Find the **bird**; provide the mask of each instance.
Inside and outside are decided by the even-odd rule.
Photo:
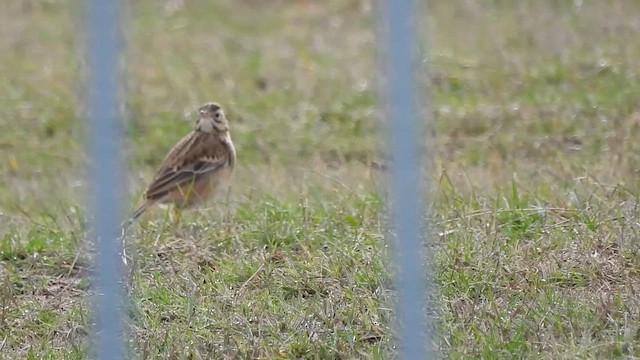
[[[181,139],[167,154],[144,193],[141,203],[122,225],[123,230],[131,224],[153,205],[161,203],[173,204],[176,210],[191,207],[202,202],[212,196],[214,192],[228,181],[236,164],[236,150],[231,138],[228,121],[222,108],[219,104],[212,102],[202,105],[198,110],[198,118],[192,131]]]

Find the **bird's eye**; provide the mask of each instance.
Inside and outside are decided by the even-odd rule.
[[[216,113],[215,115],[215,119],[220,119],[220,113]]]

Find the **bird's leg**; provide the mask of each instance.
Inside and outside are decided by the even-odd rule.
[[[169,220],[171,224],[171,227],[175,229],[180,223],[180,219],[182,218],[182,210],[178,204],[173,204],[172,209],[170,209],[168,214],[169,216]]]
[[[173,228],[177,228],[180,222],[183,208],[188,207],[191,200],[191,197],[195,195],[194,188],[194,182],[185,187],[178,187],[178,192],[179,190],[182,198],[182,202],[177,202],[174,206],[174,213]]]

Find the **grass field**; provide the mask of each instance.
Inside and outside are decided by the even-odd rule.
[[[136,257],[126,325],[134,358],[394,359],[393,270],[387,260],[384,178],[384,133],[377,101],[375,10],[370,0],[270,1],[138,0],[126,11],[126,121],[128,172],[127,209],[133,207],[165,152],[190,128],[197,105],[214,100],[226,107],[240,162],[229,191],[203,209],[184,212],[181,224],[173,227],[167,210],[157,209],[144,216],[126,239]],[[433,254],[436,283],[433,298],[439,352],[446,358],[631,358],[640,356],[639,170],[640,166],[640,3],[629,1],[460,1],[432,1],[429,8],[429,53],[434,136],[431,168],[434,243],[427,246]],[[87,235],[83,146],[82,81],[82,26],[79,0],[28,0],[8,2],[0,16],[0,359],[75,359],[90,357],[92,249]]]

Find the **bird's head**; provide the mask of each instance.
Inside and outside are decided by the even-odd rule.
[[[220,105],[216,103],[207,103],[200,107],[198,111],[199,118],[198,119],[195,126],[195,130],[210,133],[215,131],[220,132],[228,131],[228,122],[224,113]]]

